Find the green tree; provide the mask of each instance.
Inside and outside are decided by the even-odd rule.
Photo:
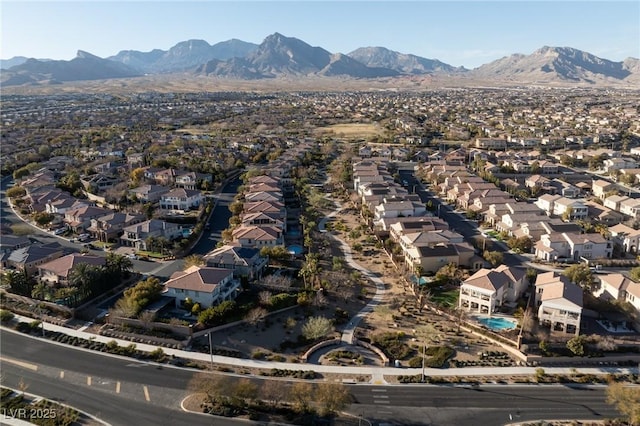
[[[105,262],[105,266],[108,271],[116,276],[120,280],[133,270],[133,262],[127,257],[113,252],[109,252],[106,257]]]
[[[493,267],[495,267],[503,263],[503,261],[504,257],[502,253],[497,251],[485,251],[483,254],[484,259],[489,262],[492,266]]]
[[[14,186],[6,190],[6,194],[9,198],[13,199],[22,197],[26,195],[26,189],[20,186]]]
[[[566,346],[574,355],[579,356],[584,356],[585,352],[585,345],[586,341],[584,336],[580,335],[574,337],[567,342]]]
[[[563,271],[563,275],[570,279],[573,282],[581,287],[586,290],[591,290],[593,283],[593,275],[587,264],[578,264],[572,265]]]
[[[640,266],[636,267],[635,267],[630,270],[630,277],[633,281],[638,282],[640,282]]]

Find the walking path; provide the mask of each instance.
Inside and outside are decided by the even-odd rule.
[[[353,258],[351,248],[348,243],[329,232],[329,236],[339,243],[342,251],[347,262],[352,268],[361,272],[363,277],[372,281],[376,287],[376,292],[371,301],[358,312],[350,321],[343,330],[341,338],[343,342],[350,345],[353,344],[355,330],[364,317],[374,309],[383,299],[386,291],[384,282],[374,273],[358,264]],[[333,200],[337,208],[319,222],[318,227],[319,231],[323,233],[327,232],[326,227],[326,223],[328,219],[337,216],[342,210],[342,206],[339,205],[337,201]]]
[[[422,374],[422,368],[403,368],[364,366],[340,366],[277,362],[259,360],[235,358],[221,355],[213,355],[214,363],[228,365],[237,367],[271,369],[275,368],[302,371],[312,370],[319,373],[336,374],[343,374],[357,376],[371,376],[371,383],[378,384],[384,383],[384,376],[417,375]],[[468,368],[453,368],[445,369],[425,368],[425,376],[496,376],[535,375],[536,367],[470,367]],[[564,374],[569,375],[578,373],[598,375],[609,374],[639,374],[639,368],[633,367],[600,366],[602,367],[544,367],[546,374]],[[44,323],[45,332],[58,332],[84,339],[105,343],[113,341],[124,347],[131,345],[131,341],[98,335],[48,323]],[[212,360],[210,354],[167,348],[161,348],[166,355],[208,363]],[[152,345],[136,343],[136,349],[145,352],[152,352],[160,347]],[[53,341],[49,341],[53,344],[65,346],[72,350],[78,350],[91,351],[88,349],[75,347]],[[15,315],[16,320],[29,323],[33,322],[33,318]],[[26,335],[9,328],[2,326],[3,331]],[[42,337],[28,335],[35,339],[43,339]],[[104,353],[97,354],[108,355]]]

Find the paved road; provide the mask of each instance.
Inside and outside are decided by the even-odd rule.
[[[228,208],[238,191],[238,187],[243,184],[239,176],[229,182],[223,187],[222,192],[215,194],[216,203],[209,220],[209,228],[192,251],[194,253],[205,255],[215,248],[217,243],[221,240],[221,233],[228,227],[230,219],[232,215]]]
[[[356,415],[364,414],[366,418],[374,423],[390,421],[395,425],[502,425],[514,421],[530,421],[538,419],[599,419],[616,417],[620,415],[605,402],[605,388],[601,386],[594,386],[577,389],[559,385],[524,386],[482,385],[476,389],[466,386],[455,387],[451,386],[354,387],[350,389],[357,402],[350,407],[350,412]]]
[[[26,391],[66,402],[113,424],[132,424],[132,420],[144,419],[157,424],[210,424],[197,417],[179,412],[179,403],[188,393],[189,382],[194,377],[195,371],[164,366],[160,370],[156,366],[131,359],[76,349],[2,331],[2,382],[16,389],[21,378],[29,387]],[[509,414],[522,420],[545,418],[593,419],[617,416],[616,412],[604,402],[603,386],[575,389],[564,386],[525,386],[481,385],[477,390],[466,386],[401,385],[384,387],[380,386],[354,385],[349,387],[356,400],[347,410],[354,415],[365,413],[365,417],[375,424],[383,423],[402,424],[476,425],[480,414],[483,419],[482,425],[504,424]]]

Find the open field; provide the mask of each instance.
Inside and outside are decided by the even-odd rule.
[[[315,129],[315,133],[320,135],[325,134],[331,134],[346,138],[365,138],[378,135],[382,135],[384,131],[379,125],[378,123],[350,123],[346,124],[337,124],[325,127],[322,127]]]

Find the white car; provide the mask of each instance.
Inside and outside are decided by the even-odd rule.
[[[54,230],[54,235],[63,235],[61,234],[65,233],[66,229],[62,228],[59,228]]]

